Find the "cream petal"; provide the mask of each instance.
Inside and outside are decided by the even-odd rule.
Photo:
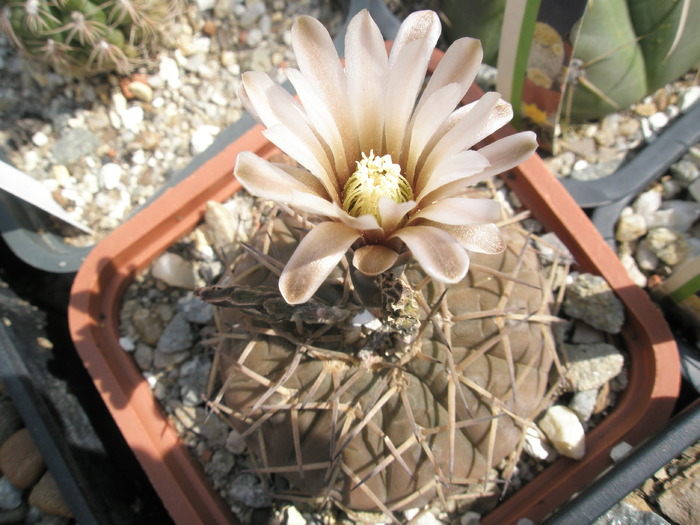
[[[421,40],[416,40],[403,47],[394,65],[390,70],[386,90],[385,107],[386,115],[384,132],[385,136],[386,152],[391,155],[395,162],[400,159],[403,143],[418,93],[422,85],[427,68],[428,62],[423,60],[425,43]]]
[[[326,156],[319,149],[321,145],[307,143],[287,127],[280,124],[268,128],[262,132],[264,136],[283,151],[289,155],[316,176],[323,185],[332,200],[339,203],[339,195],[336,183],[336,179],[331,175],[333,171]]]
[[[398,227],[403,219],[416,205],[415,201],[409,201],[402,203],[398,203],[387,197],[381,197],[378,202],[379,212],[381,220],[381,226],[388,236]]]
[[[525,131],[508,136],[498,140],[476,151],[486,158],[490,164],[480,173],[472,177],[453,181],[440,187],[428,194],[422,195],[419,199],[431,202],[454,196],[462,192],[466,187],[509,170],[528,159],[537,148],[536,133],[529,131]]]
[[[312,194],[303,192],[296,190],[292,190],[289,194],[285,202],[296,209],[307,212],[312,214],[324,216],[329,218],[338,219],[338,208],[331,202],[325,199]]]
[[[376,218],[372,215],[366,214],[359,217],[355,217],[347,213],[340,207],[336,205],[338,219],[348,226],[361,231],[382,231],[382,230],[378,223]]]
[[[391,268],[398,258],[398,254],[393,250],[387,247],[380,245],[367,245],[355,250],[353,258],[353,266],[365,275],[374,276],[384,272]]]
[[[336,171],[341,173],[346,172],[349,161],[346,156],[342,137],[334,119],[323,102],[321,95],[313,88],[302,74],[297,69],[287,68],[285,73],[293,86],[302,104],[309,122],[314,130],[319,141],[326,144],[327,149],[326,154],[332,161]]]
[[[259,157],[251,152],[240,152],[237,157],[234,168],[234,174],[248,192],[259,197],[281,202],[287,202],[291,191],[297,191],[309,194],[319,198],[325,198],[325,193],[320,193],[316,184],[310,185],[305,177],[301,180],[287,171]]]
[[[383,148],[384,96],[388,66],[388,59],[383,36],[367,10],[363,8],[348,24],[345,40],[345,71],[347,78],[349,100],[358,133],[360,150],[367,153],[373,150],[379,152]]]
[[[430,57],[440,35],[441,31],[441,25],[439,17],[434,11],[425,10],[411,13],[401,24],[394,41],[389,57],[389,65],[391,69],[396,62],[399,54],[404,47],[417,40],[424,40],[427,45],[424,49],[425,54],[423,58],[425,62],[429,61]]]
[[[434,224],[435,227],[440,229],[447,233],[456,239],[466,250],[478,253],[491,254],[501,253],[507,246],[499,227],[494,224],[485,224],[458,226],[452,225]]]
[[[310,84],[321,96],[335,122],[338,129],[342,131],[343,145],[348,164],[343,172],[337,172],[342,185],[345,181],[354,167],[354,161],[360,157],[357,133],[351,111],[348,102],[346,77],[330,36],[325,28],[318,20],[305,15],[299,17],[292,28],[292,44],[299,69]]]
[[[464,249],[455,238],[443,230],[430,226],[412,226],[400,229],[394,235],[402,240],[411,251],[413,256],[429,276],[441,282],[452,283],[458,282],[466,275],[469,265],[469,258]]]
[[[252,105],[259,119],[267,128],[282,122],[286,124],[290,114],[297,121],[302,110],[298,102],[283,88],[270,78],[268,74],[258,71],[248,71],[242,75],[242,85],[244,89],[244,103]]]
[[[404,153],[405,175],[410,184],[414,179],[415,167],[426,145],[435,132],[452,112],[455,106],[463,96],[459,84],[453,83],[444,86],[436,91],[415,114],[409,126],[410,134],[409,146]]]
[[[424,197],[428,196],[427,201],[432,202],[439,199],[431,198],[430,192],[449,184],[458,180],[464,181],[465,185],[471,185],[487,178],[482,176],[484,170],[490,166],[488,159],[476,151],[472,150],[466,150],[447,157],[436,167],[433,174],[426,182],[423,188],[419,189],[416,198],[418,202],[422,201]]]
[[[418,219],[424,219],[447,225],[457,225],[459,226],[498,222],[501,218],[502,209],[500,203],[494,200],[488,199],[458,198],[448,198],[429,205],[422,209],[412,216],[411,223]]]
[[[261,124],[263,123],[255,108],[247,94],[245,88],[244,84],[241,82],[238,87],[237,93],[240,100],[243,106],[246,110],[257,122]]]
[[[484,95],[471,110],[466,113],[450,130],[441,137],[427,157],[423,166],[419,167],[420,172],[414,184],[419,187],[431,176],[434,169],[442,160],[448,156],[468,148],[472,146],[482,134],[484,128],[492,113],[495,109],[500,99],[500,94],[493,92],[489,92]]]
[[[359,234],[356,230],[341,223],[329,222],[324,222],[317,225],[304,237],[284,268],[279,280],[279,287],[283,297],[290,304],[300,304],[308,301],[318,289],[342,258],[353,243],[359,238]]]
[[[419,110],[436,91],[449,84],[456,83],[461,87],[460,99],[465,95],[479,70],[483,55],[482,46],[478,39],[464,37],[453,42],[447,50],[434,71],[418,103],[417,110]]]

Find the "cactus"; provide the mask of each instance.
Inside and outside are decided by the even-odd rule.
[[[145,54],[153,49],[163,38],[165,25],[175,11],[173,0],[108,0],[103,3],[81,0],[0,0],[0,29],[9,39],[12,44],[27,55],[50,65],[58,71],[78,76],[82,76],[111,71],[125,74],[144,61]]]
[[[441,498],[458,500],[469,488],[489,478],[489,468],[508,458],[507,472],[518,459],[526,430],[544,403],[549,371],[555,354],[550,327],[550,287],[529,239],[517,225],[504,228],[509,247],[501,255],[474,255],[468,276],[460,283],[448,287],[427,277],[416,265],[409,265],[402,277],[389,273],[354,284],[344,277],[348,266],[344,261],[308,304],[289,306],[276,290],[279,270],[299,242],[299,232],[308,226],[299,217],[282,214],[259,231],[250,252],[233,265],[235,269],[221,285],[200,291],[201,297],[218,306],[219,324],[223,331],[218,354],[218,371],[223,387],[213,406],[239,431],[257,458],[259,473],[278,473],[289,479],[294,489],[287,495],[306,495],[319,502],[330,501],[352,509],[394,512]],[[375,312],[380,328],[359,325],[368,311]]]
[[[217,365],[222,386],[212,405],[238,430],[255,457],[259,474],[282,474],[294,486],[288,497],[304,496],[350,509],[377,510],[389,514],[434,500],[465,499],[469,490],[495,481],[491,469],[507,458],[503,475],[507,479],[519,455],[527,430],[545,402],[550,370],[555,357],[550,314],[550,281],[544,277],[528,235],[514,225],[498,226],[504,216],[499,201],[472,186],[525,160],[536,148],[533,132],[516,133],[475,151],[472,147],[511,118],[512,110],[494,92],[469,105],[454,109],[470,87],[482,56],[479,42],[466,37],[449,48],[425,85],[424,79],[440,30],[439,16],[430,10],[412,13],[402,24],[388,56],[379,28],[364,9],[348,23],[343,68],[326,28],[310,17],[300,17],[292,28],[292,42],[300,69],[286,72],[300,95],[298,101],[263,72],[245,73],[238,93],[244,105],[267,127],[265,135],[298,162],[273,162],[242,151],[233,170],[243,187],[260,198],[280,202],[279,212],[266,222],[220,285],[201,290],[199,296],[217,306],[221,333]]]
[[[579,120],[594,119],[627,107],[666,84],[677,79],[700,62],[700,41],[694,28],[700,23],[700,3],[696,0],[608,0],[604,1],[589,1],[585,15],[572,33],[572,43],[575,47],[568,79],[568,85],[563,118]],[[493,2],[476,1],[473,7],[465,10],[462,1],[442,0],[441,5],[447,20],[445,24],[451,39],[466,35],[483,38],[485,62],[495,64],[505,1],[501,0]],[[548,8],[544,1],[541,8]]]

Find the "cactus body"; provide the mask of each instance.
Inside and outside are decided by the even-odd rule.
[[[112,0],[102,3],[85,0],[0,0],[0,30],[7,35],[11,43],[28,55],[49,64],[59,71],[79,76],[114,71],[124,74],[143,61],[144,53],[152,50],[162,39],[167,22],[173,14],[173,2],[169,0]]]
[[[418,267],[409,266],[401,277],[384,273],[373,282],[354,279],[355,293],[350,293],[341,265],[310,303],[293,307],[280,316],[277,277],[259,261],[286,260],[298,243],[296,226],[289,216],[257,235],[258,257],[247,255],[223,285],[203,291],[202,296],[219,307],[220,326],[223,330],[218,369],[223,387],[217,401],[220,411],[242,435],[257,460],[260,473],[280,473],[292,483],[292,492],[354,509],[392,511],[419,506],[437,498],[457,496],[485,479],[490,468],[507,457],[517,461],[527,425],[539,413],[554,356],[554,347],[549,326],[549,293],[536,255],[527,238],[516,226],[504,228],[509,247],[500,255],[474,255],[468,275],[461,283],[446,288],[426,277]],[[375,327],[357,325],[367,310],[376,315]]]

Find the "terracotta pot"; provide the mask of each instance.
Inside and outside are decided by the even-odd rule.
[[[118,319],[122,294],[133,278],[170,245],[192,229],[201,220],[207,200],[224,201],[240,188],[232,175],[233,162],[239,152],[248,150],[264,157],[276,150],[262,136],[260,126],[256,126],[200,167],[193,175],[165,193],[147,208],[121,226],[94,248],[76,276],[69,308],[69,322],[74,343],[106,404],[174,520],[183,525],[237,522],[165,416],[132,358],[119,346]],[[585,460],[560,459],[484,518],[482,523],[514,523],[523,516],[538,522],[610,465],[609,450],[622,440],[634,445],[663,423],[671,414],[680,386],[680,369],[677,348],[665,321],[643,290],[633,284],[616,256],[575,202],[538,156],[533,157],[504,177],[533,215],[549,230],[557,234],[575,256],[580,270],[604,276],[626,306],[627,321],[623,331],[629,357],[629,384],[613,412],[587,436]],[[478,88],[473,88],[465,99],[478,96]],[[431,67],[436,64],[442,53],[436,52]],[[505,129],[498,134],[502,136],[513,130]]]

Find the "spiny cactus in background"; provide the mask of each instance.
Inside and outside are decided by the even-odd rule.
[[[176,0],[108,0],[102,3],[85,0],[0,0],[0,29],[16,47],[31,57],[38,59],[52,66],[58,71],[80,76],[112,71],[125,74],[144,61],[145,55],[161,42],[168,22],[175,12]]]
[[[304,496],[348,508],[380,510],[393,517],[397,511],[437,501],[470,499],[469,489],[496,481],[490,469],[506,458],[505,478],[518,458],[527,431],[545,403],[549,373],[555,354],[550,324],[551,282],[542,270],[528,235],[514,225],[500,227],[504,212],[492,193],[470,187],[527,159],[537,146],[533,132],[516,133],[476,150],[470,149],[513,117],[510,106],[494,92],[465,107],[458,107],[479,69],[481,45],[469,37],[452,44],[425,84],[425,75],[440,32],[439,16],[430,11],[413,12],[402,24],[388,57],[382,34],[365,9],[348,23],[343,68],[326,28],[310,17],[300,17],[292,28],[292,42],[299,70],[286,70],[299,101],[263,72],[245,72],[238,94],[247,109],[267,127],[265,135],[297,163],[268,161],[246,151],[239,155],[233,172],[249,193],[280,203],[280,211],[267,221],[221,283],[198,293],[216,306],[221,334],[216,366],[222,387],[212,404],[238,430],[256,459],[259,474],[283,474],[293,485],[290,497]]]

